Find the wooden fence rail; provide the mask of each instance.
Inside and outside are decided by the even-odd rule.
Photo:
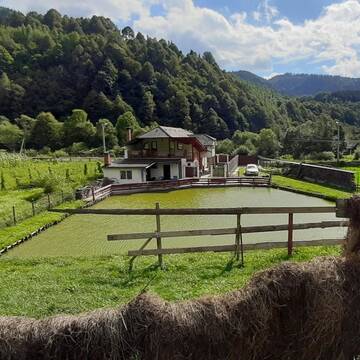
[[[194,178],[189,178],[173,180],[151,181],[140,183],[118,184],[111,184],[98,189],[91,188],[91,194],[85,199],[89,201],[93,201],[112,195],[117,195],[130,192],[141,192],[163,190],[172,190],[195,187],[230,186],[244,186],[263,187],[267,187],[271,185],[271,176],[248,177],[244,176],[242,177],[224,177]]]
[[[319,206],[315,207],[247,207],[225,208],[182,208],[172,209],[168,208],[128,209],[90,209],[92,208],[84,209],[53,209],[50,211],[55,212],[77,214],[115,215],[226,215],[249,214],[272,214],[305,213],[335,213],[337,207],[333,206]]]
[[[152,238],[159,236],[164,238],[179,237],[200,236],[209,235],[213,236],[237,234],[237,228],[218,228],[216,229],[184,230],[152,232],[121,234],[108,235],[107,238],[109,241],[143,239],[151,237]],[[295,230],[301,230],[317,228],[344,227],[348,227],[348,221],[324,221],[321,222],[293,224],[292,229]],[[244,234],[264,232],[268,232],[289,231],[289,224],[284,224],[280,225],[250,226],[241,226],[241,233]]]
[[[160,208],[158,202],[154,209],[53,209],[52,211],[56,212],[76,214],[115,215],[144,215],[155,216],[156,230],[151,232],[144,232],[125,234],[112,234],[107,237],[109,241],[128,241],[136,239],[147,239],[143,245],[137,250],[130,250],[127,255],[132,256],[130,263],[131,270],[133,263],[137,256],[158,255],[158,265],[163,268],[163,255],[168,254],[195,253],[208,251],[217,252],[234,252],[237,260],[241,259],[241,264],[243,264],[243,254],[244,250],[264,248],[287,247],[289,256],[291,256],[294,244],[297,246],[314,246],[339,243],[342,239],[329,239],[302,241],[293,241],[293,231],[298,230],[321,228],[344,227],[348,226],[348,221],[338,220],[302,223],[294,224],[294,214],[299,214],[306,213],[310,214],[321,213],[340,213],[338,208],[334,206],[300,207],[248,207],[226,208],[182,208],[174,209]],[[236,216],[236,227],[209,229],[180,230],[166,231],[161,231],[161,216],[185,216],[187,215],[231,215]],[[210,236],[231,235],[235,235],[235,239],[234,244],[228,245],[216,245],[196,247],[176,248],[162,248],[162,239],[166,238],[200,236]],[[241,215],[245,214],[249,215],[268,214],[288,214],[288,224],[283,224],[252,226],[241,226]],[[287,242],[274,242],[250,244],[243,244],[243,234],[270,232],[277,232],[280,231],[288,231],[288,238]],[[156,249],[145,249],[152,239],[156,239]]]

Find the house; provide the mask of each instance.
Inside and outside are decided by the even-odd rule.
[[[207,169],[207,159],[208,155],[212,155],[215,150],[216,139],[212,138],[207,135],[195,135],[191,132],[184,129],[172,127],[160,126],[152,130],[133,139],[130,128],[128,135],[128,142],[126,146],[125,155],[124,159],[112,161],[108,155],[105,156],[104,177],[108,178],[118,183],[139,183],[149,181],[178,179],[194,177],[199,177],[201,173]]]
[[[202,155],[203,164],[203,170],[208,172],[210,169],[210,165],[213,165],[214,163],[213,159],[215,159],[216,154],[215,150],[217,142],[215,138],[207,134],[196,134],[195,137],[205,146],[206,150]]]
[[[354,141],[352,142],[348,142],[346,143],[346,147],[344,151],[344,154],[348,154],[350,155],[354,154],[354,153],[359,145],[359,142],[354,142]]]

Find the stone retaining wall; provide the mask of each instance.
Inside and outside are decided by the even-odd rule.
[[[294,163],[288,163],[284,166],[283,175],[293,177],[299,179],[306,180],[321,184],[324,184],[337,187],[343,189],[347,191],[356,191],[355,176],[353,172],[340,169],[336,168],[314,165],[310,164]]]

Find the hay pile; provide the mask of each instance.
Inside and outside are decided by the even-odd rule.
[[[298,264],[284,263],[271,270],[261,272],[255,276],[246,288],[223,296],[176,303],[165,302],[159,298],[143,293],[121,309],[94,312],[80,316],[61,316],[40,320],[12,317],[0,318],[0,359],[124,359],[165,360],[195,359],[199,360],[224,359],[286,359],[327,360],[352,359],[355,354],[360,354],[360,260],[356,256],[351,259],[335,258],[318,259],[308,263]]]
[[[358,253],[360,238],[360,197],[349,202],[350,218],[350,227],[345,243],[345,257],[319,258],[307,263],[285,263],[255,275],[245,288],[223,296],[176,303],[170,303],[152,295],[142,294],[120,309],[98,311],[78,316],[60,316],[39,320],[15,317],[0,317],[0,359],[66,359],[175,360],[351,360],[360,353],[360,257]]]

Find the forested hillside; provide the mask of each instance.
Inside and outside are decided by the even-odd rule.
[[[275,90],[284,95],[293,96],[314,96],[320,93],[328,93],[350,91],[360,91],[360,78],[352,78],[337,76],[310,74],[294,74],[288,73],[275,76],[269,79],[265,79],[250,72],[246,71],[233,71],[231,74],[240,79],[258,85]]]
[[[242,70],[238,70],[240,71],[229,72],[231,74],[240,80],[243,80],[251,83],[256,85],[275,90],[276,89],[273,89],[270,83],[267,79],[261,77],[251,72]]]
[[[352,116],[349,122],[346,114],[348,109],[340,103],[330,107],[328,101],[304,101],[283,97],[271,91],[236,79],[221,69],[208,51],[201,55],[194,52],[183,54],[173,43],[146,37],[140,33],[135,34],[130,27],[119,30],[109,19],[95,16],[91,18],[73,18],[59,14],[56,10],[50,10],[44,15],[32,12],[25,15],[5,8],[0,9],[0,146],[10,149],[18,149],[24,137],[27,148],[41,149],[44,145],[54,150],[80,143],[90,147],[101,146],[101,125],[105,123],[109,146],[124,144],[124,128],[129,125],[138,129],[151,126],[155,123],[173,126],[179,126],[198,132],[206,132],[220,139],[232,137],[236,130],[247,130],[256,132],[265,127],[272,129],[278,140],[283,141],[287,129],[302,126],[310,130],[326,126],[327,134],[336,130],[335,119],[357,125],[360,117]]]

